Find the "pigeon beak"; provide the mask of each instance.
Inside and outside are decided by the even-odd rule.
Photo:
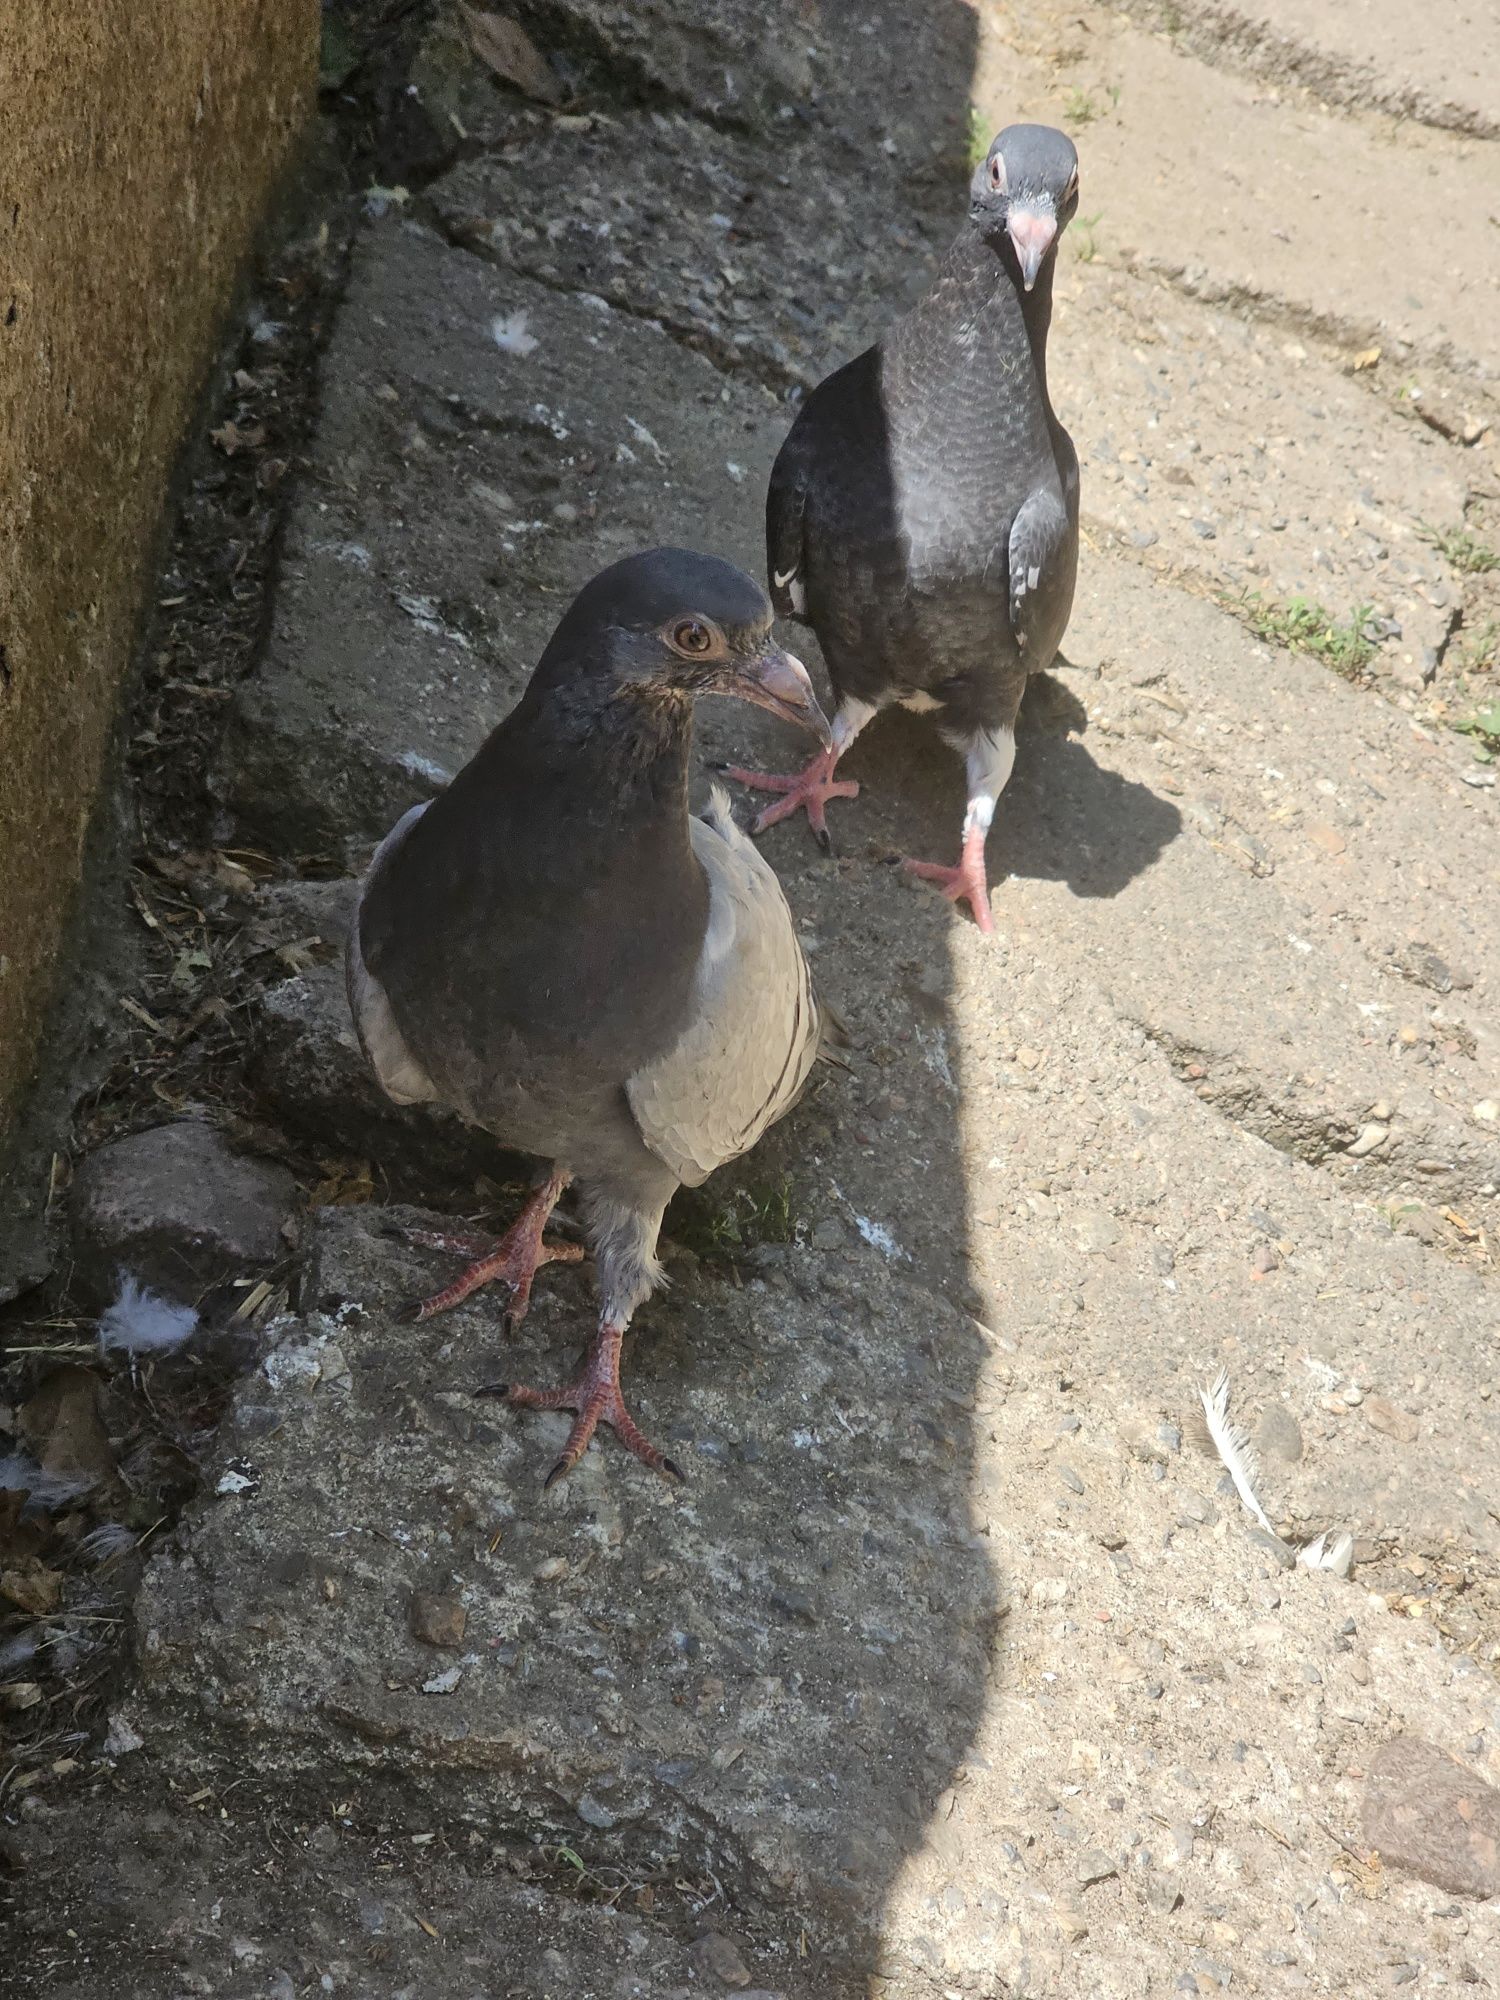
[[[794,655],[770,645],[764,651],[732,667],[716,690],[765,708],[772,713],[806,727],[817,736],[825,749],[832,746],[831,730],[817,700],[805,667]]]
[[[1026,291],[1031,291],[1042,262],[1056,237],[1057,225],[1055,214],[1045,209],[1013,206],[1009,212],[1007,225]]]

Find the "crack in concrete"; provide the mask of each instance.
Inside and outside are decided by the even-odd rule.
[[[1327,103],[1346,110],[1371,112],[1482,140],[1500,139],[1500,123],[1475,109],[1438,100],[1418,86],[1384,84],[1373,65],[1336,54],[1227,6],[1185,8],[1179,0],[1147,0],[1144,8],[1132,0],[1108,0],[1114,10],[1167,33],[1174,44],[1211,68],[1283,84],[1289,81]]]

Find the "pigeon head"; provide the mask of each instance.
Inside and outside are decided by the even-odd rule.
[[[557,629],[544,662],[567,660],[571,674],[586,673],[604,698],[686,709],[697,695],[718,694],[741,698],[810,729],[827,746],[831,734],[803,664],[771,641],[773,609],[763,587],[732,563],[690,551],[665,548],[627,558],[602,571],[581,591]]]
[[[1008,249],[1014,259],[1025,291],[1031,291],[1041,268],[1076,209],[1078,198],[1078,157],[1072,142],[1061,131],[1041,125],[1019,124],[1006,127],[992,143],[971,184],[971,220],[992,246],[1003,254]]]

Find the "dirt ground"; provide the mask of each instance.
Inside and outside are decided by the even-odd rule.
[[[339,16],[300,219],[273,251],[191,470],[141,674],[116,1004],[97,1030],[114,1063],[60,1155],[185,1113],[298,1175],[301,1235],[213,1365],[105,1363],[68,1264],[8,1314],[6,1393],[17,1425],[64,1367],[100,1381],[101,1436],[134,1478],[133,1547],[113,1573],[71,1564],[15,1724],[0,1840],[17,1995],[437,1996],[1048,1996],[1367,1994],[1500,1985],[1500,1346],[1494,1262],[1500,1165],[1500,482],[1500,24],[1485,11],[1291,0],[1083,6],[550,0],[518,11],[548,66],[496,82],[497,44],[401,8]],[[1065,661],[1035,689],[990,848],[997,934],[988,941],[888,862],[953,846],[962,775],[917,717],[892,717],[860,739],[830,861],[794,825],[765,841],[855,1048],[753,1156],[668,1216],[670,1288],[643,1312],[626,1354],[636,1409],[691,1474],[670,1491],[606,1442],[560,1490],[539,1490],[562,1422],[474,1401],[502,1349],[491,1301],[416,1330],[396,1310],[445,1266],[394,1233],[413,1213],[505,1214],[515,1168],[448,1122],[377,1102],[343,1014],[337,948],[352,874],[396,814],[455,770],[514,698],[568,595],[627,549],[683,540],[760,567],[763,484],[797,396],[918,293],[958,223],[974,139],[1025,116],[1064,124],[1080,146],[1083,198],[1061,252],[1049,374],[1082,459],[1084,553]],[[1185,1420],[1221,1367],[1258,1452],[1271,1534],[1256,1526]],[[513,1358],[519,1379],[552,1379],[589,1325],[590,1275],[545,1272]],[[702,759],[789,753],[735,704],[700,715]],[[1291,1558],[1322,1532],[1353,1539],[1347,1574]]]

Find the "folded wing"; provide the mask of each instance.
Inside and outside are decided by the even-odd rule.
[[[694,1009],[680,1038],[663,1056],[630,1078],[625,1089],[633,1116],[647,1146],[687,1185],[698,1185],[717,1168],[745,1151],[796,1102],[817,1054],[823,1029],[822,1014],[784,896],[773,871],[730,817],[727,798],[715,788],[707,814],[691,823],[692,846],[709,879],[711,897],[708,928],[696,976]]]

